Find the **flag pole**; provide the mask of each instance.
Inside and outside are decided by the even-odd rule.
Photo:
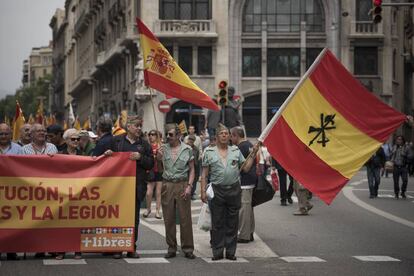
[[[155,127],[158,133],[159,132],[160,132],[158,128],[157,120],[156,118],[156,114],[155,107],[153,99],[153,91],[151,87],[148,87],[148,88],[150,92],[150,97],[152,105],[153,113],[154,117]]]
[[[263,142],[266,138],[272,128],[274,124],[279,118],[286,107],[292,99],[304,82],[315,69],[317,65],[318,65],[325,54],[328,50],[328,48],[324,48],[320,53],[311,66],[305,73],[296,85],[288,97],[284,102],[277,112],[263,131],[258,139],[259,142]]]

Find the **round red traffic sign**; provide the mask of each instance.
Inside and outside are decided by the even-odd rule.
[[[171,109],[171,104],[166,100],[161,101],[158,105],[159,111],[165,113],[169,112]]]

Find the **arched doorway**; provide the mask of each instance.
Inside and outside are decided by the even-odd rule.
[[[243,116],[243,121],[246,129],[246,133],[248,137],[256,137],[260,136],[261,132],[261,94],[257,94],[245,97],[243,104],[243,108],[242,112]],[[268,93],[267,98],[267,118],[269,122],[289,95],[289,92],[274,92],[272,93]]]
[[[186,123],[187,127],[190,125],[194,125],[198,134],[199,134],[200,130],[204,129],[205,122],[205,118],[204,113],[202,108],[196,105],[192,104],[182,101],[178,101],[172,105],[171,111],[167,113],[166,118],[166,123],[174,123],[179,124],[183,119]]]

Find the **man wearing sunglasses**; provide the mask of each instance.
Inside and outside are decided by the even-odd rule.
[[[168,143],[164,144],[158,152],[157,159],[163,161],[164,170],[162,175],[163,181],[161,192],[161,200],[165,226],[166,236],[166,242],[168,246],[168,252],[164,258],[172,258],[176,256],[177,247],[176,230],[176,225],[175,221],[177,208],[180,222],[181,242],[181,247],[187,259],[194,259],[195,255],[193,254],[194,248],[193,234],[191,212],[191,198],[192,184],[195,176],[193,151],[191,147],[180,141],[180,132],[177,125],[167,125],[167,139]]]
[[[130,160],[136,161],[136,192],[135,215],[134,248],[134,252],[129,252],[126,257],[133,258],[140,258],[136,251],[137,237],[140,214],[140,209],[141,203],[144,199],[146,194],[148,173],[147,171],[151,170],[154,165],[154,160],[151,147],[147,141],[142,136],[142,119],[137,116],[128,116],[126,125],[127,133],[118,136],[114,136],[109,150],[105,151],[104,155],[108,156],[112,155],[112,152],[130,152]],[[122,252],[114,253],[114,258],[118,259],[122,257]]]

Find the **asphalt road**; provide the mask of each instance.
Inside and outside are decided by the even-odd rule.
[[[96,254],[86,254],[82,261],[74,261],[70,254],[64,261],[57,262],[52,259],[38,260],[29,255],[26,260],[14,261],[6,261],[3,254],[0,266],[0,275],[163,275],[377,275],[414,275],[414,178],[409,178],[407,200],[393,199],[392,178],[382,178],[379,197],[375,199],[369,199],[369,195],[365,172],[361,171],[347,185],[329,207],[316,198],[311,199],[314,206],[309,217],[292,216],[298,204],[282,207],[277,196],[270,202],[255,208],[256,223],[255,242],[239,245],[237,253],[238,262],[211,263],[211,253],[208,244],[209,234],[195,228],[201,205],[200,201],[193,201],[192,207],[196,253],[198,257],[194,260],[187,260],[180,254],[174,259],[165,260],[162,253],[166,250],[163,223],[153,217],[143,220],[140,229],[140,241],[138,250],[142,259],[135,260],[125,259],[115,260],[109,257]]]

